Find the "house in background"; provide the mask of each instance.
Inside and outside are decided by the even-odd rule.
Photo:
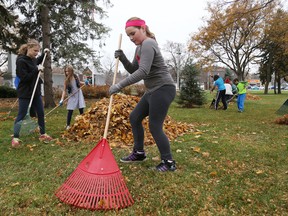
[[[94,72],[94,74],[87,66],[82,73],[77,71],[75,72],[79,77],[80,81],[84,81],[87,79],[91,79],[92,84],[95,85],[105,85],[106,83],[106,79],[105,74],[101,73]],[[5,85],[10,87],[15,88],[14,83],[14,81],[16,77],[16,61],[17,55],[10,53],[8,56],[8,75],[6,79],[2,80],[2,85]],[[61,89],[65,86],[63,86],[65,78],[65,76],[63,68],[57,67],[53,67],[52,65],[52,74],[53,88],[59,88]]]
[[[95,73],[93,74],[91,70],[87,67],[86,67],[83,72],[75,71],[75,74],[79,77],[80,81],[86,82],[84,81],[89,80],[90,84],[93,85],[104,85],[106,84],[105,79],[106,81],[105,74],[101,73]],[[63,86],[65,78],[65,76],[63,68],[55,67],[52,70],[52,76],[53,84],[53,88],[59,88],[61,89],[65,86]]]

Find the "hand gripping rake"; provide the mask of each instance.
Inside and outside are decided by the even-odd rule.
[[[15,131],[19,132],[18,133],[18,135],[21,131],[21,135],[26,135],[31,133],[34,132],[38,125],[30,116],[30,111],[34,97],[39,79],[40,77],[41,71],[39,71],[38,74],[33,90],[27,112],[26,116],[15,124]],[[47,54],[47,52],[45,52],[45,54],[41,64],[43,67]]]
[[[93,210],[100,210],[119,209],[127,207],[133,204],[134,202],[130,193],[129,192],[124,179],[117,164],[107,141],[107,135],[111,112],[113,97],[111,94],[105,128],[103,137],[87,156],[82,160],[76,169],[56,192],[56,196],[63,202],[78,207]],[[114,75],[113,84],[115,83],[117,71],[118,71],[119,57],[116,63],[116,67]],[[119,50],[121,47],[122,35],[120,35],[119,44]]]

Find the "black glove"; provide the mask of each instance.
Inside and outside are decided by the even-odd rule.
[[[119,49],[115,51],[114,56],[116,58],[120,57],[119,58],[120,61],[124,59],[125,59],[125,55],[123,51],[120,49]]]

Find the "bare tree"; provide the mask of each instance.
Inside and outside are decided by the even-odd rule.
[[[174,80],[177,84],[178,90],[180,87],[180,77],[181,71],[187,63],[191,58],[191,55],[185,47],[185,45],[184,44],[170,41],[166,41],[168,42],[163,46],[163,51],[169,55],[165,58],[165,59],[171,74]]]

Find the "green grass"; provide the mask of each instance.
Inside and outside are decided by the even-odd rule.
[[[194,124],[200,133],[188,134],[171,142],[173,154],[179,169],[173,173],[157,173],[148,169],[158,164],[152,158],[158,156],[158,151],[155,145],[146,147],[149,159],[141,164],[118,164],[120,168],[135,202],[131,207],[117,211],[93,211],[74,208],[59,201],[54,195],[55,191],[75,169],[79,163],[91,150],[99,140],[89,144],[71,143],[61,139],[65,124],[66,112],[65,108],[61,107],[47,118],[47,133],[60,140],[64,145],[59,145],[55,142],[48,144],[41,144],[35,135],[22,138],[24,145],[19,149],[12,149],[10,145],[13,123],[11,119],[1,122],[0,144],[0,203],[1,215],[162,215],[288,215],[288,144],[287,126],[275,124],[274,120],[279,117],[275,113],[287,98],[288,92],[278,95],[271,94],[266,95],[258,91],[254,91],[262,100],[246,100],[244,113],[238,113],[235,102],[225,111],[221,110],[215,111],[206,107],[194,109],[181,109],[173,102],[168,114],[175,120]],[[128,153],[126,149],[112,149],[116,160]],[[10,107],[1,107],[0,112],[8,112]],[[213,97],[207,93],[209,103]],[[14,109],[10,115],[17,114]]]

